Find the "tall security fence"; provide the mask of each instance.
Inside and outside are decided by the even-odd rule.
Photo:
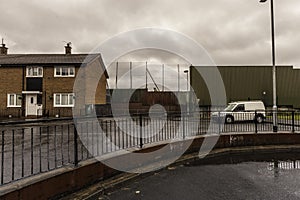
[[[240,113],[235,113],[235,118],[240,120],[234,120],[229,123],[224,123],[226,116],[221,112],[214,112],[202,111],[197,113],[183,113],[163,114],[155,113],[144,115],[136,115],[128,117],[121,116],[117,117],[105,117],[94,119],[88,118],[76,119],[76,123],[69,121],[59,121],[35,124],[34,123],[10,126],[9,124],[0,127],[0,184],[3,185],[27,177],[42,173],[65,166],[76,166],[82,161],[98,156],[104,155],[126,149],[135,148],[142,148],[147,144],[152,144],[160,142],[170,142],[173,140],[182,140],[200,135],[213,134],[236,133],[251,133],[256,134],[273,131],[273,118],[272,112],[266,112],[263,121],[258,121],[258,112]],[[277,112],[278,130],[281,134],[285,132],[294,132],[296,133],[300,131],[300,113],[295,111]]]

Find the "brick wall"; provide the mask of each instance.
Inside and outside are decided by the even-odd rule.
[[[23,78],[23,68],[21,67],[0,67],[0,111],[1,113],[5,113],[5,116],[11,114],[14,116],[18,113],[19,113],[20,108],[7,108],[7,94],[12,93],[16,93],[20,94],[22,93],[23,85],[22,86]]]
[[[75,78],[73,77],[54,77],[54,66],[43,67],[43,107],[44,109],[49,110],[51,115],[55,114],[56,111],[58,115],[58,113],[60,108],[54,108],[54,93],[72,93],[73,91],[73,86]],[[78,69],[79,68],[75,68],[75,74],[77,73]],[[70,110],[71,112],[71,108],[67,108],[63,110]]]
[[[61,115],[70,116],[72,115],[72,108],[54,108],[54,93],[73,93],[73,89],[75,78],[73,77],[54,77],[54,66],[43,66],[43,100],[42,98],[43,109],[48,110],[50,115],[54,115],[60,113]],[[25,95],[23,95],[23,99],[22,108],[7,108],[7,93],[17,93],[21,94],[25,90],[26,86],[26,73],[23,74],[24,67],[20,66],[10,67],[2,66],[0,69],[0,113],[7,113],[4,115],[9,115],[10,111],[12,115],[16,115],[12,113],[20,113],[20,109],[25,109]],[[84,100],[83,105],[88,104],[106,104],[106,78],[104,74],[103,74],[99,81],[95,86],[96,96],[92,96],[91,93],[87,93]],[[91,91],[91,86],[101,73],[95,73],[86,80],[85,89],[87,91]],[[98,61],[92,64],[100,65],[97,68],[102,70],[101,64]],[[75,75],[77,75],[80,66],[75,66]],[[95,101],[91,100],[95,97]]]
[[[66,115],[72,115],[72,108],[60,108],[54,107],[54,93],[73,93],[74,82],[76,78],[72,77],[54,77],[54,66],[49,67],[44,67],[44,71],[43,92],[43,108],[50,111],[49,114],[54,115],[59,113],[61,116]],[[96,90],[95,104],[106,104],[106,78],[103,74],[98,83]],[[84,81],[87,83],[85,87],[86,91],[89,91],[94,80],[98,78],[99,74],[95,73],[92,79],[89,76],[89,79]],[[88,104],[94,104],[90,102],[91,96],[87,95],[84,100],[83,105]],[[75,66],[75,73],[76,77],[77,77],[80,66]],[[75,102],[82,103],[80,100],[80,95],[76,95]],[[80,108],[83,109],[85,108]]]

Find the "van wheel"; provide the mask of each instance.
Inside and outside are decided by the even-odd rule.
[[[258,123],[262,123],[264,119],[265,118],[261,115],[257,115],[255,119],[256,122]]]
[[[232,116],[226,116],[225,121],[226,125],[227,124],[233,123],[234,119]]]

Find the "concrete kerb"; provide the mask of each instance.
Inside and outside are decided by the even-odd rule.
[[[104,165],[96,159],[89,159],[91,160],[83,161],[76,169],[72,166],[63,167],[59,169],[26,178],[0,187],[0,193],[1,199],[35,199],[48,198],[72,192],[100,181],[101,188],[105,189],[110,188],[110,185],[117,185],[139,175],[120,175],[120,183],[117,181],[115,176],[121,173]],[[213,151],[206,157],[214,156],[231,153],[253,152],[276,151],[283,151],[288,152],[294,149],[300,149],[300,134],[290,134],[270,133],[268,134],[225,134],[221,136]],[[117,161],[129,159],[130,151],[145,153],[146,152],[150,152],[167,144],[166,142],[162,143],[156,143],[155,146],[148,145],[141,149],[134,148],[129,151],[121,151],[103,156],[101,159],[109,159]],[[176,164],[190,160],[194,160],[198,158],[198,152],[203,140],[204,136],[199,136],[194,139],[190,147],[184,156],[178,160]],[[173,151],[179,150],[180,147],[183,141],[175,141]],[[164,159],[168,159],[168,156],[158,158],[157,160],[149,164],[159,164]],[[138,164],[136,162],[136,167],[146,167]],[[112,177],[111,181],[102,182]],[[207,137],[217,137],[213,135]],[[105,188],[103,185],[105,182]]]

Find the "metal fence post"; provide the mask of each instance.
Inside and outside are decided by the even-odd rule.
[[[221,127],[222,119],[221,121],[220,111],[218,111],[218,134],[221,134]]]
[[[255,111],[254,124],[255,122],[255,133],[258,133],[258,129],[257,118],[257,111]]]
[[[31,143],[31,165],[30,163],[31,167],[31,176],[33,174],[33,170],[34,160],[33,162],[34,157],[33,152],[34,152],[33,137],[33,128],[31,128],[31,139],[30,137]]]
[[[76,168],[78,165],[78,142],[77,137],[78,139],[78,134],[76,126],[76,121],[74,124],[74,164]]]
[[[143,146],[143,132],[142,134],[143,120],[142,122],[143,118],[142,114],[141,113],[139,117],[140,125],[140,148],[144,147]]]
[[[15,169],[14,171],[15,167],[15,130],[12,130],[12,180],[14,180],[15,174]]]
[[[182,125],[182,138],[185,139],[186,134],[185,130],[186,132],[185,124],[186,126],[185,121],[185,117],[186,119],[185,114],[183,114],[182,119],[183,124]]]
[[[4,131],[2,131],[2,138],[1,155],[2,153],[1,158],[1,186],[4,182],[4,147],[5,143],[4,138]]]
[[[292,111],[292,131],[294,134],[295,130],[295,111]]]
[[[46,139],[47,143],[47,169],[50,170],[50,141],[49,143],[50,139],[49,126],[47,126],[47,141]]]
[[[23,179],[24,175],[24,167],[25,161],[24,163],[24,158],[25,144],[24,145],[25,141],[25,130],[23,127],[22,132],[22,137],[21,142],[22,146],[21,155],[22,159],[21,157],[22,160],[21,165],[21,176]]]
[[[42,127],[40,127],[39,130],[39,170],[41,174],[42,171]]]
[[[55,124],[54,129],[54,163],[55,167],[54,168],[58,167],[57,166],[57,134],[56,136],[57,132],[57,128]]]

